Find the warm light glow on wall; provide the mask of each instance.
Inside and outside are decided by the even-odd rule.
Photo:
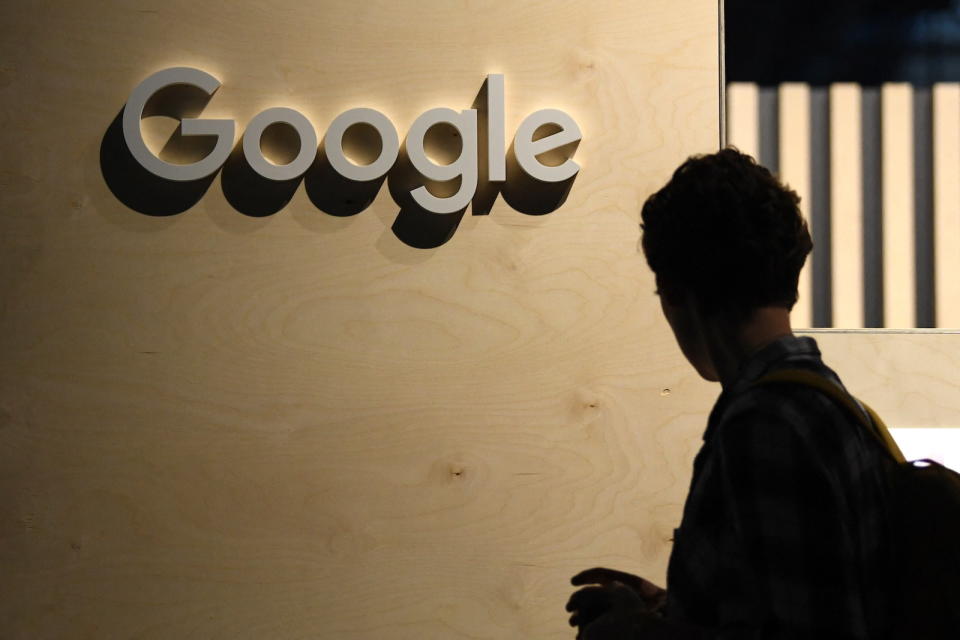
[[[923,459],[931,459],[960,473],[960,428],[892,428],[888,429],[903,453],[908,460]]]

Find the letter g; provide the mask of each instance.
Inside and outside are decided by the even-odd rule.
[[[140,125],[144,109],[150,99],[160,90],[173,85],[186,85],[198,88],[211,96],[222,84],[211,75],[198,69],[186,67],[175,67],[159,71],[146,78],[133,90],[124,108],[122,123],[124,139],[131,153],[138,163],[151,173],[161,178],[174,181],[193,181],[209,176],[220,168],[231,153],[235,131],[234,120],[185,118],[181,122],[181,133],[185,136],[217,136],[217,141],[212,152],[198,162],[182,165],[165,162],[149,150],[143,138]]]

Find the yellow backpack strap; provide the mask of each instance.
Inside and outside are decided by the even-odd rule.
[[[827,378],[812,371],[803,369],[781,369],[768,374],[762,377],[756,384],[773,383],[793,383],[815,388],[832,398],[839,404],[847,409],[877,439],[896,461],[904,462],[905,458],[880,417],[866,404],[854,398],[842,388]]]

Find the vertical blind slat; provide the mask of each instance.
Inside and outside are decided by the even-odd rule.
[[[859,85],[848,83],[833,85],[830,89],[830,128],[831,212],[833,325],[846,328],[862,328],[864,324],[864,295],[863,212],[861,195],[862,171],[861,94]]]
[[[915,263],[915,327],[926,328],[935,326],[934,313],[934,288],[935,284],[933,258],[933,152],[932,95],[929,87],[913,87],[913,168]]]
[[[913,97],[912,87],[904,83],[888,83],[881,88],[882,106],[882,192],[884,321],[887,328],[910,328],[916,326],[915,307],[915,263],[913,153],[912,101]]]
[[[727,143],[752,157],[757,158],[759,153],[758,85],[750,83],[731,83],[727,88]]]
[[[832,290],[831,281],[832,259],[831,210],[830,137],[831,133],[829,91],[824,87],[812,87],[810,94],[810,174],[811,178],[810,193],[810,219],[812,226],[812,234],[816,241],[812,257],[813,301],[813,327],[832,327]]]
[[[810,208],[810,93],[808,85],[797,83],[787,83],[780,86],[779,100],[780,140],[780,152],[779,159],[781,179],[795,191],[801,199],[801,210],[811,229]],[[807,261],[801,273],[798,290],[799,297],[792,314],[793,327],[805,328],[813,326],[812,273],[812,260],[816,259],[814,253]]]
[[[869,87],[846,82],[825,89],[796,83],[761,88],[749,83],[732,83],[728,91],[728,140],[742,150],[756,157],[802,197],[802,211],[814,236],[815,250],[801,275],[798,304],[793,313],[794,326],[877,327],[908,328],[926,326],[960,329],[960,83],[939,84],[930,89],[900,83]]]
[[[779,105],[778,88],[771,86],[759,87],[758,103],[759,121],[759,162],[769,169],[773,174],[779,174]]]
[[[864,327],[884,327],[883,265],[882,187],[883,179],[881,142],[882,120],[881,96],[879,87],[864,87],[861,92],[861,134],[862,186],[864,273]]]
[[[937,327],[960,328],[960,84],[937,84],[933,88],[934,218],[935,298],[936,322]]]

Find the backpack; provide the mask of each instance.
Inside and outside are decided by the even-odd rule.
[[[810,370],[784,369],[763,376],[757,384],[783,383],[804,385],[819,390],[849,412],[882,446],[887,455],[883,470],[890,489],[889,518],[893,556],[893,574],[891,578],[891,616],[888,637],[922,640],[960,639],[960,475],[932,460],[906,461],[880,417],[865,404],[857,400],[832,381]]]

